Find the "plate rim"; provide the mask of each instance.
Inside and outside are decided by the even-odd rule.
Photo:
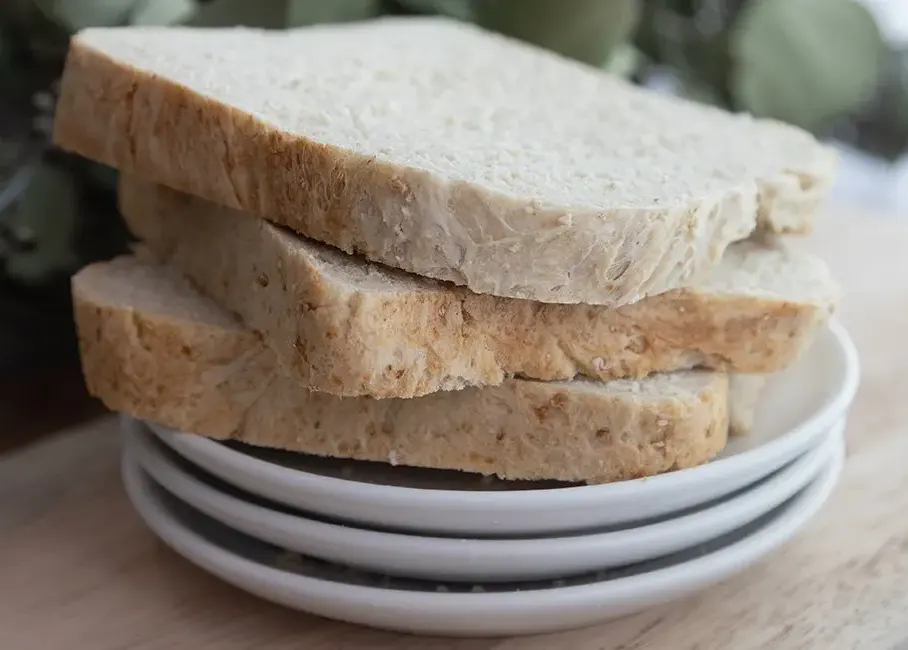
[[[703,483],[719,481],[739,473],[742,469],[766,462],[760,459],[784,457],[800,446],[808,444],[813,436],[818,436],[845,415],[856,394],[860,377],[858,354],[845,328],[832,319],[824,330],[842,355],[844,371],[838,382],[838,389],[820,408],[799,424],[781,435],[759,446],[728,458],[717,459],[706,464],[654,476],[603,484],[510,491],[459,491],[429,488],[418,488],[359,482],[288,468],[232,450],[217,441],[192,434],[181,433],[151,421],[145,423],[169,447],[198,465],[200,456],[211,459],[239,474],[252,474],[288,485],[333,499],[365,499],[371,503],[381,503],[383,507],[432,508],[455,508],[462,509],[480,507],[484,510],[537,510],[562,506],[567,499],[574,508],[606,505],[610,501],[632,498],[651,498],[656,495],[681,489],[694,478]]]
[[[151,492],[148,476],[142,476],[138,464],[125,453],[121,458],[122,479],[129,499],[138,515],[152,532],[180,556],[222,580],[249,592],[249,585],[266,585],[272,594],[280,592],[282,601],[255,591],[260,597],[288,604],[288,593],[294,598],[306,597],[336,598],[386,612],[417,611],[444,618],[468,615],[465,611],[488,614],[490,607],[500,612],[522,607],[541,609],[539,594],[557,594],[557,598],[544,598],[546,612],[581,603],[590,604],[593,599],[600,608],[607,602],[619,603],[627,599],[639,599],[642,594],[665,595],[667,584],[683,584],[682,590],[695,590],[710,585],[745,569],[787,542],[817,514],[832,495],[841,476],[845,458],[845,444],[843,438],[821,474],[789,501],[790,505],[785,511],[751,534],[711,553],[641,574],[561,587],[555,586],[541,590],[460,593],[410,590],[352,584],[294,573],[263,565],[222,548],[179,522]],[[380,598],[394,592],[395,603]]]
[[[313,552],[313,547],[324,546],[328,538],[353,540],[342,544],[348,557],[358,548],[378,546],[384,550],[370,556],[382,558],[387,564],[380,569],[377,561],[359,563],[367,570],[411,577],[420,576],[403,572],[404,560],[409,554],[434,554],[457,566],[457,570],[438,572],[451,576],[439,580],[473,581],[464,575],[470,570],[486,572],[518,555],[525,564],[554,553],[572,556],[617,555],[620,548],[658,548],[645,554],[626,554],[621,563],[637,562],[686,549],[737,529],[780,506],[817,478],[842,438],[845,422],[841,419],[820,441],[780,470],[761,485],[701,510],[641,526],[630,526],[617,530],[509,538],[470,538],[432,535],[422,532],[365,529],[309,518],[306,512],[285,513],[222,492],[177,464],[155,445],[155,436],[150,431],[137,429],[127,432],[124,449],[153,481],[177,498],[206,515],[248,535],[258,537],[256,524],[279,528],[282,532],[264,541],[340,564],[343,552],[329,557]],[[513,581],[520,570],[510,569],[484,582]],[[595,569],[613,567],[618,560],[611,560]],[[695,531],[709,529],[711,537],[705,538]],[[308,537],[309,541],[292,543],[278,540],[301,539]],[[659,539],[684,540],[660,544]],[[582,573],[593,568],[576,569]]]

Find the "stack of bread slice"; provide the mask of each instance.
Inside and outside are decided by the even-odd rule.
[[[304,453],[497,475],[503,478],[601,482],[654,474],[705,463],[724,447],[728,434],[745,432],[763,379],[794,362],[828,320],[840,296],[824,262],[796,249],[795,236],[806,233],[834,175],[835,158],[828,149],[795,128],[651,93],[576,63],[465,24],[438,18],[387,19],[274,33],[246,29],[122,28],[85,30],[71,42],[54,133],[59,146],[121,170],[120,205],[127,224],[140,241],[132,255],[85,267],[72,281],[86,384],[111,408],[199,435]]]

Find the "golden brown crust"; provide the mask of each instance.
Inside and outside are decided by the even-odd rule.
[[[631,391],[615,392],[591,387],[589,383],[545,383],[510,379],[499,387],[439,393],[416,399],[341,398],[304,390],[279,372],[272,351],[251,331],[143,312],[130,306],[106,303],[84,287],[83,274],[74,279],[75,314],[85,377],[90,391],[112,409],[217,439],[231,439],[257,445],[321,455],[493,474],[504,478],[604,482],[649,475],[705,463],[724,447],[728,425],[728,381],[724,373],[682,372],[675,380],[664,375],[644,381],[663,383],[666,388],[660,396]]]
[[[285,368],[307,388],[345,396],[410,397],[471,385],[496,385],[512,374],[544,380],[569,379],[579,374],[604,380],[698,367],[749,373],[772,373],[791,363],[829,317],[831,306],[822,294],[814,301],[729,291],[677,290],[615,309],[586,305],[560,305],[482,295],[448,285],[427,282],[394,292],[365,290],[326,274],[298,239],[258,219],[125,175],[121,177],[121,209],[130,227],[158,257],[185,272],[202,291],[241,316],[247,325],[263,333]],[[368,269],[365,263],[343,260],[356,269]]]

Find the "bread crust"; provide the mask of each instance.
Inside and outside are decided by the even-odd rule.
[[[128,225],[158,259],[181,269],[207,296],[239,315],[273,347],[286,371],[306,388],[343,396],[411,397],[473,385],[497,385],[512,374],[542,380],[569,379],[579,375],[605,380],[698,367],[748,373],[771,373],[788,365],[813,338],[832,312],[838,292],[821,262],[814,259],[819,277],[795,277],[797,283],[817,288],[786,297],[752,289],[677,290],[616,309],[586,305],[560,305],[475,294],[467,290],[379,268],[306,242],[261,220],[124,174],[121,178],[120,206]],[[337,277],[342,268],[366,277],[377,276],[379,289],[371,290]],[[780,251],[779,266],[792,265]],[[319,263],[317,251],[331,259]]]
[[[536,204],[530,197],[516,198],[493,192],[480,184],[447,179],[422,168],[386,162],[283,131],[252,114],[213,100],[178,83],[115,60],[77,34],[69,52],[56,114],[55,142],[63,148],[197,196],[274,221],[305,236],[394,267],[469,287],[475,292],[554,303],[581,303],[617,306],[700,281],[717,264],[728,244],[747,237],[758,224],[775,232],[806,232],[829,186],[835,166],[833,154],[804,135],[804,159],[765,178],[730,183],[722,194],[689,198],[664,207],[612,209],[606,212]]]
[[[89,390],[111,409],[212,438],[319,455],[473,472],[505,478],[600,482],[628,479],[698,465],[710,459],[724,447],[728,426],[728,380],[725,374],[693,371],[621,384],[625,390],[606,390],[597,382],[581,381],[548,383],[511,379],[496,387],[440,393],[415,399],[342,398],[305,390],[281,373],[272,350],[252,330],[163,313],[107,298],[93,284],[93,275],[119,272],[107,262],[86,267],[73,278],[74,307],[84,374]],[[647,383],[665,388],[646,389]]]

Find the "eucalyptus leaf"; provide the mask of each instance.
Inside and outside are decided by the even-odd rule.
[[[879,84],[885,63],[885,42],[870,12],[855,0],[763,0],[749,4],[743,11],[731,34],[731,53],[733,64],[730,81],[731,92],[737,106],[758,115],[780,119],[813,131],[819,131],[835,121],[853,114],[872,99]]]
[[[165,26],[178,24],[186,22],[199,9],[196,0],[144,0],[134,7],[129,17],[130,25],[160,25]]]
[[[563,0],[556,2],[549,0],[480,0],[474,7],[475,19],[481,26],[534,44],[593,65],[602,66],[616,47],[627,40],[633,32],[639,15],[639,4],[637,0]]]
[[[143,0],[34,0],[43,11],[58,24],[71,31],[75,31],[92,26],[112,26],[126,24],[133,10],[143,2]]]
[[[64,170],[48,165],[41,165],[15,207],[4,213],[4,231],[16,239],[16,245],[6,258],[6,270],[9,275],[28,284],[39,283],[54,275],[73,269],[80,262],[72,245],[78,222],[78,190],[71,176]]]
[[[288,5],[287,20],[287,27],[303,26],[320,23],[352,21],[375,17],[380,9],[378,0],[290,0]]]
[[[268,29],[282,29],[286,27],[288,16],[289,0],[211,0],[200,5],[196,13],[187,23],[194,26],[209,27],[225,27],[238,25]]]

